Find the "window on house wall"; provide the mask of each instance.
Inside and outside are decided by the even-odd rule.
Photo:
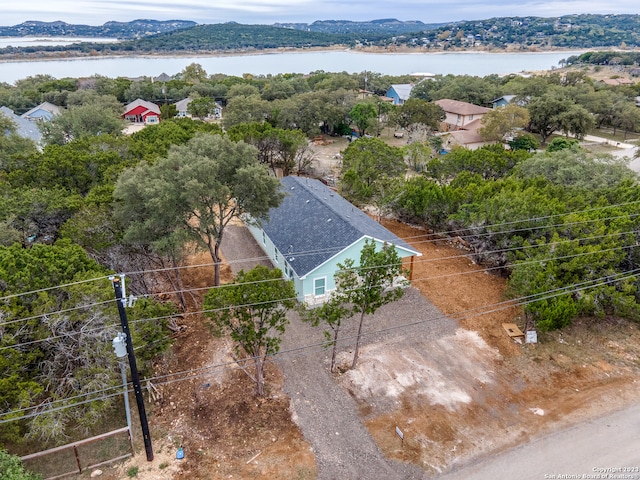
[[[327,278],[323,277],[322,278],[318,278],[314,279],[314,295],[316,296],[320,296],[325,294],[326,288],[326,279]]]
[[[263,244],[266,244],[266,235],[264,231],[262,233],[262,238]]]
[[[278,262],[279,264],[279,254],[277,249],[276,249],[274,254],[274,258],[277,264]]]
[[[469,120],[472,121],[473,119],[473,114],[469,115]]]

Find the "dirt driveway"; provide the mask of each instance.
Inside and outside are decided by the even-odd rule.
[[[537,345],[516,345],[501,327],[504,321],[520,322],[518,309],[497,310],[495,306],[504,299],[504,279],[488,274],[464,255],[464,251],[431,239],[421,230],[392,221],[384,225],[423,253],[414,266],[413,286],[402,300],[386,307],[367,321],[365,342],[357,369],[335,376],[328,373],[328,352],[317,346],[322,334],[292,318],[281,351],[267,371],[268,396],[262,400],[251,397],[252,381],[233,364],[228,342],[211,337],[201,317],[184,316],[185,332],[179,335],[172,357],[156,367],[160,373],[196,368],[205,371],[192,380],[160,387],[163,397],[153,405],[152,425],[164,432],[163,437],[184,444],[187,455],[174,474],[171,469],[147,471],[149,479],[301,478],[340,479],[432,478],[494,452],[498,452],[549,432],[617,409],[638,400],[640,333],[636,324],[618,319],[578,319],[571,329],[540,335]],[[251,267],[234,259],[264,261],[262,252],[243,228],[231,228],[221,251],[230,264],[225,277],[231,279],[231,270]],[[193,288],[209,286],[211,272],[204,268],[191,270],[185,284]],[[343,361],[350,359],[353,325],[340,348]],[[193,264],[207,263],[201,258],[193,258]],[[395,427],[404,433],[403,443]]]

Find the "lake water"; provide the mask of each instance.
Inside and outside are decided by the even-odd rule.
[[[263,75],[286,73],[309,73],[315,71],[357,73],[367,71],[390,75],[398,75],[420,73],[486,76],[490,74],[505,74],[550,69],[559,65],[559,61],[584,52],[578,51],[527,53],[481,53],[471,52],[449,53],[397,53],[375,54],[347,50],[343,51],[323,51],[284,53],[269,53],[254,55],[227,56],[141,57],[100,57],[58,60],[14,61],[0,62],[0,81],[11,84],[17,80],[40,74],[48,74],[56,78],[70,77],[75,78],[91,76],[97,74],[113,78],[120,77],[159,76],[162,72],[173,76],[192,63],[199,63],[208,74],[222,73],[227,75],[240,76],[244,74]]]

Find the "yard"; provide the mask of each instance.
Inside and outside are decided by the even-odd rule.
[[[521,323],[518,308],[498,310],[491,307],[504,300],[504,279],[485,272],[454,245],[426,240],[425,231],[391,221],[384,225],[424,254],[414,264],[414,288],[451,319],[455,328],[433,335],[409,334],[407,329],[371,340],[363,349],[358,369],[332,378],[343,391],[346,402],[356,402],[358,414],[353,420],[363,423],[386,458],[418,466],[428,478],[482,456],[514,446],[542,434],[624,406],[638,399],[636,384],[640,377],[636,361],[640,352],[640,332],[636,324],[616,319],[579,319],[573,326],[560,332],[539,335],[537,345],[516,344],[501,326],[503,322]],[[234,367],[228,342],[212,337],[199,314],[182,318],[183,332],[179,334],[173,354],[156,365],[157,375],[194,372],[180,381],[158,386],[162,396],[152,403],[150,420],[157,451],[156,460],[149,464],[140,452],[133,460],[115,468],[105,468],[102,478],[126,479],[132,467],[138,466],[137,479],[322,478],[327,465],[318,461],[319,449],[301,431],[307,427],[293,407],[295,399],[284,391],[286,379],[278,361],[270,364],[267,375],[268,395],[262,399],[252,397],[252,382],[242,370]],[[317,146],[320,169],[330,176],[339,164],[343,138],[336,138]],[[212,277],[209,267],[188,269],[187,288],[205,287]],[[399,304],[382,315],[411,322],[411,304]],[[178,461],[174,455],[179,445],[185,448],[186,458]],[[192,265],[207,263],[205,256],[191,257]],[[405,434],[401,443],[395,426]],[[223,278],[233,277],[228,267]],[[243,258],[256,257],[254,250]],[[315,422],[326,421],[319,415]]]

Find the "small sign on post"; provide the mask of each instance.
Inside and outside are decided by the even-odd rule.
[[[397,425],[395,428],[396,435],[397,434],[401,439],[401,444],[403,448],[404,435],[403,433]]]
[[[537,343],[537,332],[534,330],[530,330],[526,331],[526,343]]]

